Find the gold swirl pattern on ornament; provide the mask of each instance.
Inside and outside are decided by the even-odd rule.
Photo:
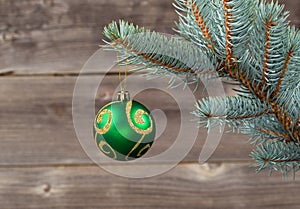
[[[114,154],[113,159],[117,159],[117,157],[116,153],[113,149],[107,142],[102,140],[103,141],[100,141],[99,145],[98,145],[100,149],[104,154],[108,155],[113,154],[113,156]],[[107,152],[105,149],[105,147],[109,149]]]
[[[100,134],[104,134],[108,132],[111,126],[112,120],[112,112],[110,110],[106,109],[101,112],[100,113],[97,117],[96,120],[97,123],[101,123],[104,115],[106,114],[110,114],[109,115],[108,121],[102,129],[100,129],[96,126],[96,122],[94,125],[96,132]]]
[[[140,134],[148,134],[152,131],[153,127],[152,120],[149,114],[143,110],[140,109],[136,111],[135,115],[134,116],[134,120],[139,124],[144,124],[145,122],[143,118],[141,116],[145,114],[148,118],[149,116],[150,123],[150,127],[145,130],[139,128],[134,125],[132,120],[131,119],[130,115],[132,107],[132,101],[129,101],[126,106],[126,113],[129,124],[134,131]]]
[[[149,150],[151,148],[150,144],[148,144],[145,146],[138,152],[137,157],[141,157],[143,152],[146,150]]]
[[[141,125],[145,123],[144,119],[142,117],[143,114],[147,114],[144,110],[138,109],[140,110],[137,110],[134,116],[135,121],[139,124],[141,124]]]
[[[144,139],[145,135],[142,135],[141,139],[139,140],[131,150],[126,156],[125,160],[128,160],[129,156],[135,151]]]

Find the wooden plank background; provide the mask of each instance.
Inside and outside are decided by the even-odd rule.
[[[197,161],[206,136],[206,130],[200,130],[197,142],[192,150],[180,165],[168,173],[154,178],[135,180],[117,177],[104,171],[97,166],[86,156],[76,137],[72,121],[72,98],[76,76],[87,59],[97,50],[102,38],[101,29],[112,20],[124,19],[157,31],[171,33],[177,16],[170,0],[90,0],[86,1],[74,0],[0,0],[0,164],[0,209],[37,208],[77,209],[112,208],[179,208],[223,209],[230,208],[299,208],[300,200],[296,196],[299,192],[299,173],[294,180],[282,181],[280,175],[270,176],[265,172],[256,175],[254,169],[248,166],[253,163],[249,157],[252,145],[246,143],[247,137],[234,134],[225,134],[218,148],[207,164],[199,165]],[[179,118],[178,112],[174,111],[176,105],[173,100],[161,94],[154,98],[149,96],[154,92],[149,91],[139,96],[139,100],[151,107],[160,104],[168,119],[167,129],[153,150],[153,154],[162,152],[174,142]],[[98,93],[97,106],[101,106],[110,101],[117,84],[117,75],[111,74],[106,77]],[[290,21],[299,28],[300,24],[300,2],[296,0],[282,0],[286,5],[286,9],[291,10]],[[101,79],[101,69],[91,71],[86,75],[86,79],[95,79],[96,73]],[[145,81],[138,76],[130,85],[138,87]],[[205,95],[200,92],[196,92],[197,99]],[[115,58],[108,54],[106,60]],[[184,94],[179,88],[178,95]]]

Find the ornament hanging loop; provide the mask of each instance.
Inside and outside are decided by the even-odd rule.
[[[121,75],[121,67],[119,61],[117,60],[118,66],[119,68],[119,79],[121,91],[120,90],[117,94],[117,101],[123,102],[130,101],[130,95],[128,91],[126,91],[127,81],[127,77],[128,65],[127,67],[128,57],[126,60],[126,65],[124,79],[122,82]],[[117,58],[118,60],[118,53],[117,54]],[[126,56],[127,58],[127,54],[126,52]]]

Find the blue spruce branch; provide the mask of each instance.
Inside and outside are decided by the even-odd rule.
[[[174,5],[179,16],[179,21],[176,25],[179,36],[170,37],[146,30],[122,21],[118,23],[114,22],[104,28],[104,34],[109,40],[103,48],[117,51],[122,55],[121,64],[128,64],[137,65],[139,69],[148,68],[153,73],[161,76],[172,75],[182,76],[184,83],[199,82],[200,76],[221,77],[239,85],[236,97],[223,97],[206,98],[197,103],[197,109],[194,113],[199,119],[199,125],[208,129],[225,124],[231,126],[233,130],[237,130],[244,134],[250,135],[252,142],[258,143],[257,148],[251,155],[253,159],[257,161],[258,171],[268,168],[272,171],[278,170],[285,174],[299,170],[300,154],[299,148],[300,143],[300,31],[294,27],[289,26],[287,19],[289,13],[284,11],[284,6],[275,1],[270,2],[263,0],[176,0]]]

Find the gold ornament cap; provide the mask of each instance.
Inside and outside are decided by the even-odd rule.
[[[117,93],[117,101],[121,101],[122,102],[126,101],[130,101],[130,95],[128,91],[122,91],[124,90],[120,91]]]

